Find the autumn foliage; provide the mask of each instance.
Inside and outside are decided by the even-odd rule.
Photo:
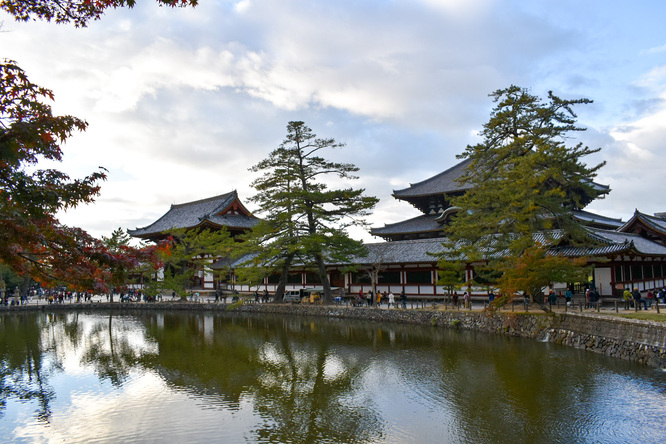
[[[58,23],[72,23],[78,27],[84,27],[92,20],[98,20],[108,8],[127,7],[131,8],[136,4],[136,0],[8,0],[0,0],[0,7],[20,21],[39,20],[54,21]],[[190,6],[195,6],[199,0],[157,0],[158,4],[171,7]]]
[[[20,275],[32,277],[38,281],[52,283],[66,283],[72,287],[90,290],[103,290],[107,288],[114,272],[133,267],[140,261],[154,260],[154,252],[149,249],[124,248],[111,251],[100,241],[79,228],[63,226],[55,217],[56,212],[94,201],[100,190],[99,183],[106,179],[106,170],[102,168],[82,179],[73,179],[59,170],[37,168],[40,160],[62,161],[61,144],[76,131],[84,131],[88,123],[73,116],[54,116],[49,102],[54,99],[51,90],[32,83],[22,69],[13,61],[5,60],[0,65],[0,239],[0,260]]]
[[[500,265],[502,275],[497,283],[501,293],[508,295],[523,294],[528,296],[536,302],[542,301],[543,289],[553,282],[573,282],[580,281],[586,278],[589,271],[585,266],[588,258],[572,258],[551,254],[546,247],[538,245],[525,249],[520,256],[507,257]]]

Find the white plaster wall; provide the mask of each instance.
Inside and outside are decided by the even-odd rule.
[[[598,267],[594,269],[594,278],[597,289],[600,295],[605,296],[603,295],[609,296],[613,294],[611,283],[611,269],[608,267]]]

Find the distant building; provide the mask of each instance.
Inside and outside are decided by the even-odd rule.
[[[573,214],[578,220],[589,228],[590,236],[601,245],[592,248],[578,247],[560,247],[556,253],[571,257],[589,256],[602,259],[595,263],[593,278],[589,285],[594,285],[602,295],[617,295],[626,288],[637,287],[641,290],[665,287],[666,273],[666,214],[651,216],[636,211],[631,220],[625,223],[620,219],[612,218],[577,209]],[[381,237],[394,244],[404,245],[403,249],[417,246],[416,251],[426,250],[431,253],[442,253],[441,239],[444,235],[443,228],[459,209],[450,205],[452,198],[463,194],[471,187],[459,184],[458,179],[464,174],[470,163],[468,159],[430,178],[393,192],[394,198],[405,201],[421,211],[422,215],[399,222],[371,229],[371,234]],[[417,264],[414,251],[404,257],[410,262]],[[594,183],[599,192],[607,192],[610,187]],[[469,265],[466,278],[471,279],[474,275],[473,264]],[[436,276],[436,265],[432,261],[433,289]],[[385,248],[378,244],[374,244],[370,250]],[[434,288],[434,294],[441,293],[443,289]],[[424,263],[425,255],[421,255],[420,265]],[[584,206],[591,202],[582,202]],[[410,282],[401,282],[406,286]]]
[[[381,237],[387,241],[367,244],[369,255],[352,259],[349,263],[328,263],[329,276],[332,286],[345,288],[347,293],[366,292],[371,289],[370,274],[373,270],[379,275],[377,289],[383,293],[392,292],[397,295],[404,290],[409,295],[426,297],[446,295],[447,290],[437,285],[438,271],[436,255],[445,251],[442,245],[443,227],[459,209],[451,206],[451,198],[465,193],[470,187],[458,185],[457,180],[469,165],[469,161],[465,160],[430,178],[393,193],[394,198],[407,202],[421,211],[422,215],[399,222],[371,229],[371,234]],[[590,236],[596,241],[595,247],[558,247],[556,253],[571,257],[586,256],[596,258],[591,281],[579,284],[594,286],[602,296],[620,295],[625,288],[638,287],[641,291],[666,287],[666,218],[663,213],[651,216],[638,212],[627,222],[581,210],[574,212],[576,218],[589,227]],[[259,220],[246,209],[234,191],[220,196],[172,206],[166,214],[149,226],[128,231],[132,236],[152,240],[163,239],[171,228],[218,228],[224,226],[234,235],[251,229]],[[320,284],[317,273],[303,269],[293,271],[288,278],[288,288],[312,287]],[[232,274],[229,284],[239,291],[267,290],[273,292],[277,286],[278,275],[269,276],[258,286],[236,285]],[[222,259],[217,263],[232,269],[240,263]],[[217,284],[204,278],[201,287],[207,289],[216,288]],[[466,271],[466,280],[474,278],[474,264],[469,264]],[[595,184],[600,192],[608,191],[608,186]],[[350,265],[357,267],[355,272],[347,271]]]
[[[252,229],[261,220],[251,214],[241,202],[235,190],[228,193],[209,198],[181,204],[173,204],[167,212],[156,221],[145,227],[127,231],[134,237],[156,242],[167,238],[170,231],[177,229],[195,230],[200,229],[218,230],[226,227],[232,238]],[[221,284],[215,281],[212,275],[200,271],[192,283],[192,288],[214,290]],[[223,264],[226,258],[210,258]],[[161,279],[160,274],[157,279]]]

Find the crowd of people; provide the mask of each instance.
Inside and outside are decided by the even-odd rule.
[[[0,304],[6,306],[26,305],[35,301],[44,303],[53,304],[91,302],[94,296],[93,292],[80,292],[70,291],[64,287],[49,289],[39,287],[31,289],[24,295],[17,287],[10,291],[3,291]],[[352,295],[351,306],[382,307],[383,303],[389,308],[407,308],[407,295],[404,290],[397,296],[392,291],[384,292],[379,291],[375,293],[371,290],[365,293],[361,290],[357,295]],[[642,310],[647,310],[660,303],[666,304],[666,288],[659,289],[642,292],[637,288],[624,290],[623,297],[627,308],[634,308]],[[119,302],[150,302],[162,300],[162,295],[150,296],[138,289],[127,289],[125,290],[115,290],[102,296],[108,302],[117,296]],[[590,308],[596,308],[601,298],[599,294],[593,287],[585,291],[585,300]],[[227,301],[227,296],[231,295],[233,303],[239,299],[239,294],[235,292],[228,294],[219,290],[214,293],[215,302]],[[252,295],[255,302],[269,302],[270,298],[268,290],[261,292],[255,291]],[[561,296],[550,290],[544,298],[544,303],[555,305]],[[191,291],[189,297],[189,301],[204,302],[198,292]],[[572,303],[572,291],[567,288],[564,298],[567,305]],[[466,291],[463,296],[464,306],[468,307],[471,302],[470,294]],[[488,301],[491,305],[496,295],[491,291],[488,295]],[[450,297],[455,305],[458,301],[458,293]],[[174,291],[171,298],[175,300],[177,296]]]
[[[623,298],[626,304],[640,310],[642,309],[647,310],[651,308],[655,304],[662,303],[666,304],[666,288],[654,290],[648,290],[644,298],[642,293],[635,287],[632,292],[628,289],[624,291]]]
[[[44,289],[40,287],[31,289],[23,294],[16,286],[12,292],[5,292],[0,303],[5,306],[11,306],[26,305],[36,300],[51,304],[61,304],[65,302],[87,302],[92,300],[93,292],[76,292],[70,291],[65,288]]]
[[[361,289],[355,299],[356,300],[352,300],[352,305],[357,307],[366,306],[370,307],[374,306],[378,308],[382,306],[382,303],[386,303],[388,308],[395,307],[399,307],[396,303],[396,296],[390,291],[384,294],[379,291],[375,294],[371,289],[365,294]],[[400,303],[403,309],[407,309],[407,295],[403,289],[399,296]]]

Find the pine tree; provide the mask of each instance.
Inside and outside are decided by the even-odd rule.
[[[279,271],[281,275],[276,297],[280,298],[285,287],[288,273],[297,261],[306,266],[312,266],[317,270],[323,287],[324,299],[330,302],[331,296],[330,284],[325,267],[325,261],[343,262],[353,255],[364,253],[363,243],[350,238],[345,229],[353,225],[365,225],[364,218],[377,202],[377,198],[362,196],[365,190],[352,188],[330,189],[323,179],[331,175],[347,180],[358,179],[354,174],[358,169],[354,164],[330,162],[321,157],[321,152],[326,149],[335,149],[344,146],[333,139],[320,139],[302,121],[292,121],[287,124],[287,135],[283,143],[267,157],[249,170],[264,173],[251,184],[259,192],[250,199],[259,205],[264,216],[264,222],[258,225],[247,239],[250,245],[258,246],[256,255],[248,266],[257,267],[261,266],[273,271]]]
[[[592,181],[605,162],[589,167],[583,162],[583,158],[600,150],[588,148],[581,143],[571,146],[566,145],[568,133],[585,130],[576,125],[576,115],[573,110],[574,105],[592,103],[587,99],[564,100],[549,92],[547,102],[531,94],[524,88],[512,86],[490,94],[496,104],[482,132],[483,142],[466,148],[459,158],[469,159],[469,167],[459,180],[461,185],[472,186],[465,194],[452,200],[451,205],[460,209],[446,229],[447,245],[455,258],[464,258],[466,262],[485,261],[499,262],[498,268],[506,270],[506,264],[519,258],[527,251],[534,253],[543,247],[550,248],[563,243],[577,245],[591,242],[586,229],[575,217],[573,211],[581,209],[593,200],[609,192]],[[557,273],[542,274],[542,280],[546,285]],[[537,288],[533,285],[528,289],[521,289],[527,292]]]

